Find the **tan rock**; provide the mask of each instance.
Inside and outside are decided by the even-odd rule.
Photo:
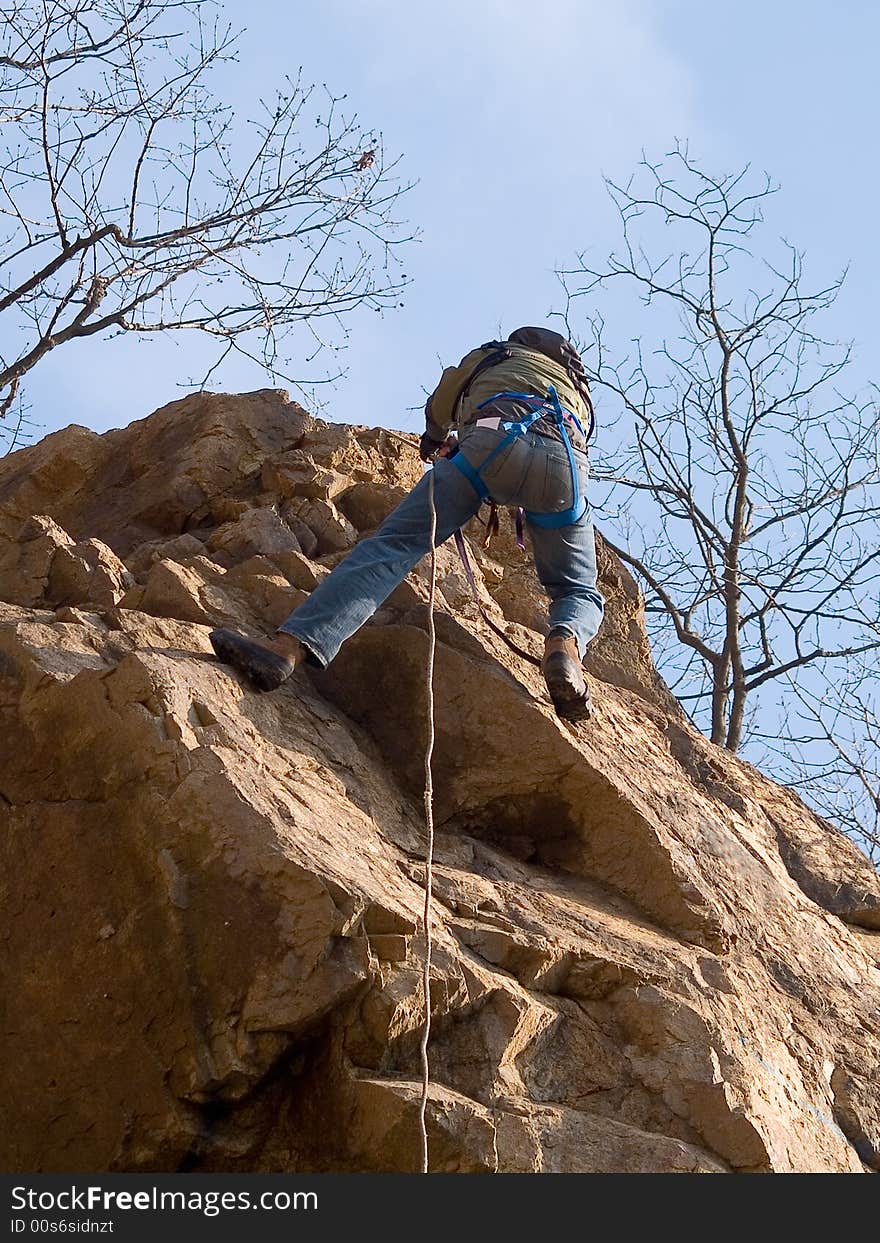
[[[282,508],[283,517],[295,534],[304,555],[310,559],[316,557],[319,553],[319,540],[313,529],[300,517],[296,509],[291,507],[285,502]]]
[[[285,498],[297,496],[328,500],[332,500],[341,492],[350,486],[350,477],[335,470],[329,470],[304,457],[302,453],[297,453],[282,459],[274,459],[263,464],[262,481],[267,490]]]
[[[361,533],[374,530],[407,494],[408,489],[403,486],[368,480],[348,488],[339,498],[337,502],[339,509]]]
[[[578,1110],[543,1106],[515,1112],[501,1112],[497,1124],[498,1166],[505,1171],[527,1173],[579,1173],[586,1167],[597,1173],[652,1173],[660,1169],[670,1173],[723,1173],[729,1168],[707,1151],[673,1138],[643,1132],[610,1119]]]
[[[161,560],[175,560],[180,561],[190,557],[205,554],[205,547],[202,541],[190,533],[185,533],[170,540],[160,539],[147,541],[140,545],[126,560],[127,567],[136,575],[145,575],[154,563]]]
[[[162,560],[154,564],[148,575],[144,590],[136,605],[141,611],[184,621],[206,624],[219,620],[219,615],[212,612],[203,599],[203,592],[209,580],[193,566],[188,567],[174,561]]]
[[[70,427],[5,460],[0,485],[0,530],[12,537],[26,518],[39,511],[38,497],[55,520],[76,539],[99,537],[123,558],[146,540],[177,535],[215,513],[223,497],[243,505],[242,495],[250,493],[264,461],[300,442],[312,421],[282,390],[265,390],[244,396],[200,393],[179,399],[130,427],[100,436],[81,427]]]
[[[47,600],[55,604],[88,604],[98,608],[109,608],[116,604],[134,583],[132,574],[106,544],[96,539],[89,539],[75,545],[60,547],[52,561],[45,594]]]
[[[361,1171],[418,1169],[423,901],[426,566],[321,675],[301,669],[274,695],[260,695],[213,658],[208,630],[219,622],[264,635],[324,577],[330,564],[422,473],[414,452],[380,429],[353,429],[311,419],[276,392],[239,397],[200,394],[106,437],[73,428],[0,461],[0,914],[8,988],[0,1092],[10,1124],[0,1129],[0,1163],[10,1171],[110,1170]],[[880,995],[877,876],[862,854],[800,801],[692,730],[653,669],[636,586],[605,548],[599,559],[608,620],[587,661],[597,709],[589,725],[567,726],[555,718],[536,670],[512,656],[479,618],[451,547],[438,550],[431,1078],[427,1115],[431,1169],[450,1172],[856,1171],[880,1168]],[[486,553],[472,528],[481,602],[530,651],[541,650],[544,604],[509,527]],[[121,555],[143,581],[119,598]],[[40,608],[70,584],[81,600]]]
[[[6,602],[32,607],[44,602],[52,565],[59,549],[71,547],[74,542],[66,532],[47,515],[34,515],[21,525],[15,537],[0,541],[0,598]]]
[[[327,568],[310,560],[303,553],[294,551],[287,551],[273,555],[273,562],[289,581],[291,585],[305,591],[310,592],[328,573]]]
[[[4,540],[0,546],[0,595],[12,602],[31,606],[45,604],[55,607],[65,604],[112,608],[135,581],[126,567],[104,543],[94,538],[77,543],[52,519],[44,515],[37,515],[25,521],[16,538]]]
[[[304,525],[313,533],[316,540],[318,553],[338,552],[349,549],[357,542],[358,534],[355,528],[343,514],[339,512],[333,502],[317,498],[295,497],[286,502],[282,511],[285,517]],[[304,545],[302,551],[307,551]]]
[[[22,524],[41,511],[41,503],[54,514],[57,522],[64,526],[63,512],[74,513],[87,502],[86,493],[90,480],[113,459],[113,451],[106,436],[102,437],[82,426],[71,425],[46,437],[36,445],[29,447],[25,455],[10,455],[5,459],[0,486],[0,534],[9,538],[18,538]]]
[[[290,552],[301,552],[299,541],[292,530],[272,507],[247,510],[237,521],[220,526],[207,541],[209,550],[225,552],[236,562],[259,555],[271,558],[278,554]]]

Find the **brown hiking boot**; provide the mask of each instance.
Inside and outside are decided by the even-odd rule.
[[[557,713],[561,718],[571,721],[587,720],[590,716],[592,708],[590,692],[584,675],[577,643],[574,637],[563,632],[551,632],[547,639],[541,667],[549,693]]]
[[[303,649],[295,637],[281,633],[277,639],[258,642],[229,629],[221,628],[211,632],[209,639],[219,660],[231,665],[244,675],[260,691],[271,691],[277,689],[295,670],[303,655]]]

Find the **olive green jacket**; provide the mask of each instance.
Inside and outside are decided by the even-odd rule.
[[[502,392],[520,392],[545,397],[549,386],[554,384],[562,406],[573,413],[588,433],[592,414],[568,373],[562,365],[541,352],[508,342],[499,345],[483,346],[468,353],[458,365],[445,368],[438,384],[426,403],[426,430],[432,439],[443,441],[453,427],[460,430],[482,415],[477,410],[481,403]],[[469,385],[468,381],[482,360],[497,349],[506,350],[511,356],[479,372]],[[541,420],[543,431],[553,434],[549,421]]]

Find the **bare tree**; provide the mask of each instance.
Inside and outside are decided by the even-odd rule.
[[[623,249],[599,269],[580,256],[576,268],[560,274],[568,296],[568,319],[575,302],[623,283],[641,295],[644,332],[626,359],[609,357],[602,318],[591,318],[593,346],[587,351],[592,378],[635,428],[634,438],[609,455],[601,476],[614,485],[626,541],[611,546],[642,580],[652,627],[660,639],[661,667],[684,705],[715,742],[736,751],[748,737],[751,722],[768,691],[812,697],[811,670],[880,650],[880,419],[876,405],[841,393],[840,385],[851,351],[824,340],[815,324],[836,298],[840,281],[814,291],[804,289],[801,254],[781,243],[782,262],[763,262],[754,251],[762,206],[775,190],[767,180],[752,182],[748,168],[729,176],[709,177],[680,146],[661,163],[644,162],[628,185],[608,184],[623,223]]]
[[[308,354],[321,345],[317,321],[340,316],[362,304],[378,309],[396,303],[405,278],[390,260],[401,237],[392,215],[402,188],[384,157],[380,138],[341,113],[342,101],[292,80],[261,99],[247,123],[211,88],[237,57],[238,37],[211,0],[12,0],[4,6],[0,43],[0,417],[14,410],[25,376],[54,349],[93,335],[194,330],[216,340],[217,350],[203,382],[232,351],[239,351],[288,381],[290,330],[303,323],[311,330]]]
[[[756,731],[756,737],[763,741],[775,772],[790,786],[801,791],[812,804],[862,845],[875,865],[880,863],[880,686],[874,661],[861,656],[833,665],[834,678],[815,679],[808,691],[792,682],[787,688],[783,717],[772,732]]]

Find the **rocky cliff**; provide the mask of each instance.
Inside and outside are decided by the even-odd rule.
[[[259,696],[213,659],[206,635],[221,620],[266,634],[397,501],[421,471],[414,451],[385,432],[321,423],[273,390],[240,397],[196,395],[103,437],[72,426],[0,462],[0,819],[3,827],[1,1167],[19,1170],[415,1170],[423,859],[422,754],[425,738],[426,576],[422,566],[323,674],[300,672],[276,695]],[[706,741],[686,723],[651,665],[636,587],[614,558],[600,550],[609,619],[588,660],[597,711],[587,726],[556,720],[535,669],[514,658],[480,621],[453,551],[439,551],[432,1083],[428,1117],[432,1167],[441,1171],[857,1171],[880,1168],[880,884],[858,850],[789,793]],[[473,541],[486,607],[519,643],[539,652],[543,606],[528,560],[505,531],[487,554]]]

